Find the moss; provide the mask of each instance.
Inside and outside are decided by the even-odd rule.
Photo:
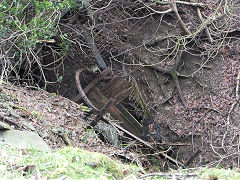
[[[113,160],[107,156],[103,154],[94,152],[90,152],[76,148],[71,147],[67,147],[59,150],[55,152],[44,152],[33,150],[22,150],[9,146],[5,144],[0,144],[0,154],[5,154],[0,159],[0,165],[1,169],[0,174],[0,179],[25,179],[22,171],[26,166],[31,165],[36,165],[37,170],[39,171],[42,177],[46,177],[48,179],[55,179],[65,177],[65,179],[123,179],[124,175],[126,176],[125,172],[132,174],[135,178],[135,174],[139,171],[139,168],[133,165],[128,165],[119,163]],[[11,169],[10,164],[13,164],[17,167],[22,167],[17,169]],[[31,174],[27,177],[31,178]],[[21,152],[25,152],[24,154]]]

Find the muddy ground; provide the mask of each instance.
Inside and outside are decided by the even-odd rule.
[[[80,68],[90,68],[97,63],[94,56],[83,37],[83,32],[91,30],[94,41],[108,67],[111,67],[112,74],[121,76],[127,79],[135,78],[146,104],[154,119],[160,126],[160,133],[164,142],[173,143],[169,148],[173,149],[172,157],[183,163],[187,161],[196,151],[202,150],[191,165],[192,167],[220,164],[230,166],[240,166],[239,147],[239,129],[240,107],[238,101],[239,92],[237,80],[240,68],[240,57],[239,36],[231,36],[229,32],[235,31],[239,34],[239,24],[234,21],[230,27],[227,15],[224,10],[217,11],[216,18],[209,26],[214,40],[212,44],[207,41],[206,35],[203,31],[191,41],[184,44],[183,53],[181,57],[182,62],[177,70],[182,95],[186,102],[186,107],[184,107],[171,75],[156,70],[153,66],[158,66],[164,68],[171,68],[177,55],[176,51],[172,54],[174,47],[183,33],[173,13],[165,14],[159,14],[152,11],[148,6],[159,11],[169,8],[168,5],[162,6],[155,3],[136,1],[115,1],[109,4],[102,2],[91,4],[94,10],[93,23],[86,11],[71,11],[62,18],[59,24],[62,34],[68,34],[68,38],[73,42],[67,52],[61,54],[63,49],[58,44],[62,41],[56,36],[57,44],[46,44],[42,50],[44,70],[48,83],[47,90],[52,93],[56,93],[72,100],[78,93],[75,80],[75,73]],[[82,115],[78,105],[60,97],[54,95],[50,102],[43,100],[50,94],[22,89],[16,92],[18,97],[23,93],[32,98],[30,102],[25,102],[27,98],[21,99],[22,103],[39,109],[43,102],[43,106],[50,105],[49,110],[44,107],[41,111],[52,126],[56,125],[73,132],[73,138],[80,139],[87,136],[82,127],[84,126],[79,119]],[[195,31],[198,27],[199,23],[194,6],[178,5],[180,15],[191,32]],[[145,115],[139,105],[133,92],[125,102],[131,113],[141,122]],[[204,19],[213,14],[218,4],[214,1],[202,1],[208,7],[201,9]],[[92,142],[88,139],[88,143],[74,144],[79,147],[93,146],[102,142]],[[54,147],[61,147],[64,142],[58,142],[50,145]],[[239,12],[239,5],[237,1],[233,13]],[[38,125],[32,120],[33,125],[44,130],[44,125]],[[111,148],[102,148],[101,152],[111,152]],[[174,145],[174,143],[187,143],[187,146]],[[85,86],[94,77],[85,80]],[[163,41],[156,41],[162,37]]]

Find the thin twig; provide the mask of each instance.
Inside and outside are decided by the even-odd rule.
[[[167,173],[150,173],[152,174],[147,174],[140,177],[140,179],[146,178],[151,176],[155,176],[166,177],[176,179],[174,178],[179,178],[181,177],[185,179],[185,178],[190,177],[194,177],[198,175],[196,174],[191,174],[193,173],[189,174],[181,174]]]

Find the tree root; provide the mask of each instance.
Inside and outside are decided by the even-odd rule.
[[[236,87],[235,92],[235,96],[236,100],[234,102],[231,106],[231,107],[228,113],[227,120],[227,125],[231,124],[230,123],[230,119],[231,115],[234,110],[235,106],[239,103],[239,93],[240,79],[240,71],[239,71],[237,76]]]
[[[185,109],[187,109],[187,104],[182,94],[181,88],[180,87],[178,78],[177,73],[177,71],[176,70],[172,70],[170,73],[170,75],[171,75],[173,79],[178,92],[178,94]]]
[[[175,1],[176,4],[185,5],[197,7],[205,8],[206,6],[206,4],[200,3],[191,2],[181,1]],[[172,3],[170,2],[162,2],[163,5]]]
[[[206,24],[205,32],[207,36],[209,42],[212,43],[213,41],[212,37]],[[199,19],[202,24],[203,22],[204,21],[201,13],[200,8],[197,8],[197,14]]]
[[[192,33],[187,29],[187,28],[184,23],[181,17],[178,12],[177,6],[176,5],[176,1],[174,0],[169,1],[171,2],[172,9],[175,14],[178,21],[180,25],[180,26],[184,32],[184,33],[188,35]]]
[[[180,66],[182,63],[182,58],[183,46],[180,46],[179,50],[179,54],[177,56],[175,60],[175,63],[171,69],[164,68],[154,65],[151,66],[150,63],[145,60],[141,60],[146,64],[150,66],[149,67],[154,69],[155,70],[160,72],[163,73],[171,75],[171,76],[174,81],[176,89],[177,87],[178,94],[185,109],[187,109],[187,104],[182,94],[182,93],[179,83],[178,77],[180,76],[178,72],[177,71],[177,70]]]

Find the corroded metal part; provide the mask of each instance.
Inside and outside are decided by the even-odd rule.
[[[111,117],[119,122],[122,127],[128,131],[132,133],[138,137],[141,137],[141,132],[142,126],[134,117],[121,103],[125,99],[128,97],[133,90],[132,86],[130,82],[123,78],[118,76],[114,76],[105,86],[100,89],[96,85],[110,72],[110,68],[105,70],[96,78],[91,82],[83,89],[80,83],[79,76],[81,76],[84,71],[91,72],[91,70],[87,69],[81,69],[76,72],[76,82],[78,90],[80,95],[74,98],[77,100],[80,98],[83,98],[87,105],[93,109],[94,111],[98,113],[98,117],[95,121],[90,124],[95,125],[106,112],[110,113]]]

